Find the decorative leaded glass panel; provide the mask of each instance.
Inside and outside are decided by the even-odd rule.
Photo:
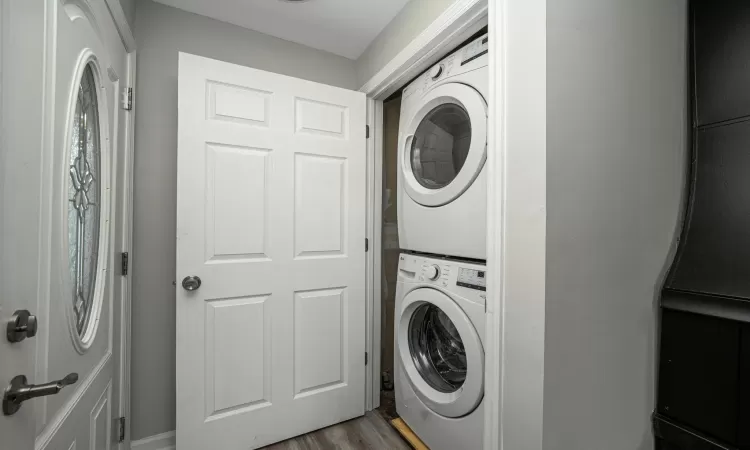
[[[69,256],[70,274],[73,287],[72,298],[77,330],[81,337],[85,334],[90,317],[94,298],[94,290],[98,271],[97,267],[99,247],[100,203],[100,136],[96,80],[90,62],[85,68],[79,87],[74,115],[71,125],[68,195]]]

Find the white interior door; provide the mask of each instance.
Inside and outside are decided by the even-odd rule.
[[[117,449],[113,420],[119,411],[120,392],[117,378],[119,325],[112,318],[120,297],[112,290],[120,273],[114,262],[118,257],[122,218],[118,214],[118,162],[124,146],[126,121],[117,97],[128,73],[127,54],[105,3],[80,0],[10,0],[2,2],[2,96],[3,172],[2,207],[14,213],[2,215],[2,255],[3,293],[0,308],[3,329],[15,310],[24,309],[37,317],[37,333],[13,344],[3,338],[0,348],[0,383],[3,390],[16,375],[26,375],[27,383],[36,385],[58,380],[67,380],[47,387],[44,396],[20,402],[20,397],[5,396],[4,413],[0,418],[1,447],[24,449]],[[7,415],[10,405],[21,406],[15,414]]]
[[[364,414],[365,354],[365,192],[366,185],[365,96],[360,93],[191,55],[180,53],[178,111],[177,294],[177,447],[181,450],[220,448],[224,450],[256,448]],[[198,285],[187,277],[201,278],[199,289],[187,290]]]

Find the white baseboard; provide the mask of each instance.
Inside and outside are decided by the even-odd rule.
[[[171,431],[157,435],[151,436],[131,443],[131,450],[176,450],[176,445],[175,432]]]

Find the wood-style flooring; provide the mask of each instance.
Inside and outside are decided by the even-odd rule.
[[[410,450],[411,448],[381,415],[376,411],[369,411],[362,417],[345,422],[266,447],[265,450]]]

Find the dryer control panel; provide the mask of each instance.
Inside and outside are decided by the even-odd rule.
[[[437,287],[457,292],[463,291],[463,289],[482,292],[486,291],[486,269],[484,265],[469,262],[446,259],[433,258],[410,254],[401,254],[399,261],[399,282],[405,282],[433,284]]]
[[[485,34],[445,58],[433,66],[404,89],[402,96],[404,99],[414,94],[420,94],[427,91],[436,84],[447,78],[474,70],[488,65],[488,35]]]

